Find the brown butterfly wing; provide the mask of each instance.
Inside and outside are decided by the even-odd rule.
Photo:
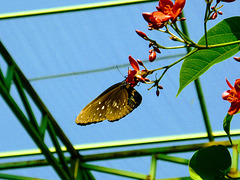
[[[112,94],[112,98],[109,99],[108,105],[112,107],[110,108],[108,108],[107,111],[107,119],[112,122],[120,119],[124,117],[128,114],[132,112],[133,110],[139,106],[142,100],[142,98],[140,94],[133,88],[128,84],[127,84],[123,86],[122,86],[120,91],[122,92],[120,93]]]
[[[124,81],[119,83],[118,83],[110,87],[101,94],[91,102],[84,108],[82,110],[77,117],[75,121],[77,124],[82,125],[86,125],[88,124],[100,122],[106,119],[110,121],[115,121],[120,119],[128,114],[134,110],[141,102],[142,98],[140,94],[137,91]]]
[[[114,90],[119,87],[121,83],[117,83],[110,87],[102,93],[96,98],[83,108],[77,117],[75,121],[78,125],[86,125],[88,124],[100,122],[106,119],[106,108],[104,100],[107,100]]]

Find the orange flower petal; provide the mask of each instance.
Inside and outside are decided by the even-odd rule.
[[[229,87],[232,89],[234,88],[227,79],[226,77],[226,81]]]
[[[240,102],[233,102],[232,101],[231,106],[228,111],[229,116],[230,115],[233,115],[237,113],[239,111],[240,107]]]
[[[134,70],[139,71],[139,69],[140,69],[138,64],[136,60],[133,58],[131,57],[133,56],[129,56],[129,61]]]
[[[222,97],[224,100],[228,100],[228,98],[230,95],[230,90],[226,90],[228,91],[223,92]]]
[[[165,12],[165,8],[168,7],[172,8],[173,6],[173,2],[170,0],[160,0],[159,3],[159,8],[157,8],[163,12]]]
[[[240,99],[240,79],[237,79],[235,82],[234,87],[236,92]]]

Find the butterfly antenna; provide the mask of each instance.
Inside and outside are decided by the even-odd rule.
[[[118,65],[116,65],[116,67],[120,74],[125,78],[127,77],[125,76],[124,76],[120,70]]]

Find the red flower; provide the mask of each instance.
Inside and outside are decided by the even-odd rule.
[[[225,100],[227,100],[231,103],[231,107],[229,108],[228,113],[229,115],[233,115],[237,113],[240,109],[240,79],[238,79],[235,81],[234,88],[226,78],[226,81],[228,85],[231,89],[226,91],[222,94],[222,98]]]
[[[144,82],[149,81],[149,79],[145,78],[148,74],[148,70],[141,70],[141,72],[137,61],[133,58],[131,57],[133,56],[129,56],[129,61],[134,70],[129,69],[128,72],[128,77],[126,78],[126,82],[130,84],[131,84],[132,87],[136,86],[139,81]]]
[[[164,23],[168,21],[170,18],[171,20],[171,16],[167,15],[164,14],[164,13],[157,11],[155,11],[151,13],[143,13],[144,20],[145,19],[148,23],[150,28],[157,29],[164,27],[165,24]]]
[[[149,23],[149,27],[153,28],[154,29],[158,29],[163,27],[167,21],[171,19],[174,23],[175,22],[177,17],[181,14],[183,8],[184,8],[186,0],[176,0],[174,4],[173,3],[171,0],[159,0],[159,6],[156,7],[158,11],[155,11],[151,13],[143,13],[143,16],[145,20]]]

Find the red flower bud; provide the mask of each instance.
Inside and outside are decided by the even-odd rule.
[[[217,18],[217,12],[215,12],[211,15],[210,19],[211,19],[213,20]]]
[[[156,53],[161,53],[161,51],[156,47],[154,47],[154,51],[158,52]]]
[[[149,50],[149,53],[152,53],[152,50]]]
[[[153,44],[151,41],[149,44],[149,48],[154,45]]]
[[[183,17],[179,20],[181,21],[185,21],[186,19],[187,18]]]
[[[158,86],[159,89],[163,89],[163,86],[159,85]]]
[[[141,31],[139,30],[135,30],[138,35],[144,39],[148,39],[147,35]]]
[[[158,97],[160,93],[159,88],[158,90],[157,88],[156,94]]]
[[[143,62],[141,60],[137,59],[138,64],[142,66],[143,66]]]
[[[152,51],[149,56],[149,61],[152,62],[156,59],[156,51]]]
[[[219,15],[223,15],[223,12],[221,11],[217,11]]]
[[[150,82],[150,79],[146,78],[143,79],[147,82]]]
[[[240,57],[232,57],[238,62],[240,62]]]

